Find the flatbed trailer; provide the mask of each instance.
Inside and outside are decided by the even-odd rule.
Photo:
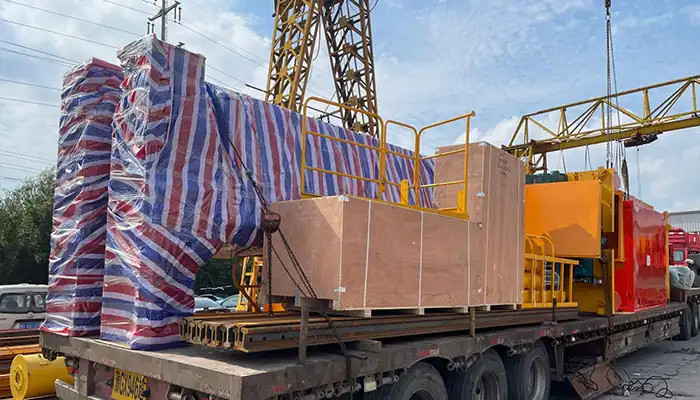
[[[364,340],[348,344],[348,358],[341,354],[336,345],[309,347],[302,365],[295,349],[250,354],[198,345],[159,351],[134,351],[99,339],[67,337],[41,332],[41,343],[46,357],[65,355],[75,374],[75,385],[56,381],[57,396],[65,400],[118,398],[122,400],[146,398],[178,400],[209,399],[296,399],[351,398],[346,394],[352,389],[354,399],[409,399],[418,392],[422,399],[503,398],[504,390],[521,393],[517,398],[547,398],[553,381],[569,381],[582,398],[592,398],[613,388],[621,379],[608,363],[621,356],[658,341],[678,336],[684,327],[684,315],[689,313],[689,304],[698,301],[700,289],[683,294],[687,302],[672,302],[663,306],[628,314],[618,314],[608,317],[581,314],[578,320],[488,329],[471,336],[467,326],[464,332],[428,335],[396,339]],[[346,362],[349,358],[352,379],[348,385]]]

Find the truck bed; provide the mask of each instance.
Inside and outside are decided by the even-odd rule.
[[[41,332],[41,346],[55,352],[116,368],[127,368],[132,372],[155,379],[227,399],[263,399],[290,392],[323,387],[346,379],[346,362],[335,345],[308,348],[306,364],[298,363],[295,349],[249,354],[195,345],[160,351],[134,351],[99,339],[72,338]],[[479,332],[473,337],[466,333],[432,335],[399,339],[384,339],[381,343],[373,341],[375,348],[368,350],[350,346],[351,370],[354,377],[370,376],[380,373],[403,370],[419,360],[429,357],[453,359],[481,352],[493,346],[504,346],[510,348],[530,344],[541,338],[556,339],[560,342],[583,340],[606,336],[615,343],[617,334],[622,344],[609,353],[612,359],[644,345],[633,346],[629,339],[636,328],[659,335],[645,338],[644,343],[665,338],[672,334],[667,328],[678,321],[677,314],[686,307],[681,303],[671,303],[667,305],[631,314],[619,314],[610,318],[584,315],[577,320],[541,325],[533,325],[495,329]],[[665,324],[663,329],[648,329],[644,326],[657,321]]]

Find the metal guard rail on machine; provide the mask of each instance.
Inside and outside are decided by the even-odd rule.
[[[469,220],[469,216],[467,211],[468,167],[470,118],[476,115],[474,111],[424,127],[419,131],[413,126],[392,120],[384,121],[379,115],[342,104],[316,97],[308,97],[304,103],[303,112],[303,120],[308,121],[308,115],[309,103],[316,102],[363,114],[379,122],[378,146],[369,145],[355,141],[334,137],[310,130],[306,122],[302,124],[301,155],[301,178],[300,182],[302,198],[319,197],[319,194],[306,192],[305,187],[306,170],[314,171],[323,174],[328,174],[375,184],[378,188],[376,197],[369,200],[392,204],[421,211],[450,216]],[[355,146],[378,153],[378,174],[376,178],[351,174],[307,165],[306,154],[307,135],[312,135],[320,138]],[[429,156],[421,156],[421,138],[426,131],[433,128],[455,122],[465,120],[466,124],[464,148]],[[420,184],[420,169],[422,161],[464,152],[464,174],[461,180],[426,184]],[[426,189],[450,185],[462,185],[462,189],[458,193],[457,206],[453,207],[437,209],[420,206],[420,191]],[[411,156],[394,151],[388,148],[386,134],[388,127],[392,124],[409,129],[414,134],[414,152]],[[412,182],[405,179],[399,183],[390,181],[386,175],[386,162],[389,154],[412,160],[414,168]],[[399,203],[386,201],[382,197],[387,185],[395,186],[400,188],[400,199]],[[412,188],[414,192],[414,204],[409,203],[409,192]]]
[[[525,260],[524,277],[523,308],[532,308],[553,307],[555,300],[558,307],[576,307],[577,303],[573,301],[573,287],[574,267],[580,264],[575,260],[556,257],[555,246],[550,238],[543,236],[525,234]],[[550,274],[548,285],[546,273],[549,268]]]
[[[419,130],[410,125],[392,120],[384,121],[379,115],[338,103],[316,97],[310,97],[304,102],[303,113],[304,121],[308,121],[309,103],[316,102],[340,108],[346,108],[366,116],[379,122],[378,146],[375,146],[335,137],[310,130],[306,122],[302,124],[301,163],[301,198],[321,197],[319,194],[305,192],[305,170],[373,183],[378,186],[376,197],[369,200],[392,204],[416,210],[455,217],[470,220],[467,209],[468,201],[468,191],[470,122],[475,113],[471,112],[426,126]],[[525,273],[522,308],[576,307],[577,303],[573,301],[573,285],[574,267],[580,263],[576,260],[556,257],[552,240],[541,236],[525,235]],[[307,135],[360,147],[378,153],[378,178],[362,176],[307,165],[306,154]],[[431,129],[462,120],[466,122],[465,147],[428,156],[421,156],[421,139],[424,133]],[[464,169],[462,179],[437,183],[421,184],[419,171],[423,161],[460,153],[464,153]],[[450,185],[463,185],[457,196],[456,207],[435,209],[420,206],[420,190]],[[412,156],[393,151],[387,147],[386,132],[391,124],[410,130],[414,136],[414,152]],[[414,168],[412,182],[405,179],[400,182],[393,182],[387,178],[386,167],[388,154],[412,160]],[[381,199],[387,184],[400,188],[400,202],[389,202]],[[414,204],[409,204],[409,190],[414,190]],[[550,285],[546,284],[546,271],[551,270]],[[559,277],[559,285],[554,281],[557,273]],[[545,244],[549,244],[549,253]]]

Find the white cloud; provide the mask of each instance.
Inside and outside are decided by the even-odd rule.
[[[507,144],[519,120],[519,115],[605,93],[603,19],[599,0],[511,0],[431,2],[381,0],[372,18],[380,115],[420,126],[474,110],[477,114],[472,123],[472,140],[486,140],[496,145]],[[183,0],[183,24],[214,40],[224,39],[227,49],[170,22],[170,42],[183,41],[187,48],[207,56],[208,78],[262,97],[231,77],[265,88],[272,22],[270,1]],[[676,51],[674,63],[644,63],[640,69],[640,55],[650,58],[673,43],[674,29],[696,29],[688,23],[700,23],[700,6],[658,10],[656,5],[652,8],[621,9],[614,16],[614,23],[627,30],[615,45],[621,89],[679,77],[675,65],[698,65],[698,52]],[[693,134],[665,134],[657,143],[641,148],[643,197],[663,208],[678,208],[700,198],[700,186],[693,171],[697,169],[693,156],[685,154],[694,148]],[[54,160],[58,109],[0,101],[0,148]],[[121,47],[138,36],[112,31],[0,0],[0,18],[37,26]],[[20,0],[25,3],[141,34],[145,31],[146,15],[100,0]],[[116,63],[115,49],[10,24],[0,21],[0,38],[78,60],[94,56]],[[0,50],[0,77],[58,87],[65,68]],[[329,98],[333,88],[325,44],[321,42],[308,93]],[[0,82],[1,96],[58,104],[59,92]],[[423,144],[424,148],[453,143],[463,135],[463,124],[438,128]],[[584,169],[585,148],[566,152],[567,169]],[[157,10],[151,3],[138,0],[115,0],[124,5],[153,13]],[[604,146],[591,146],[590,153],[594,166],[605,162]],[[0,161],[37,169],[41,164],[0,155]],[[389,132],[390,141],[412,148],[410,135]],[[0,176],[24,177],[33,173],[5,170],[0,164]],[[555,128],[559,117],[550,114],[541,119],[546,126]],[[562,165],[560,153],[550,155],[550,166]],[[532,137],[543,137],[546,132],[532,129]],[[676,15],[687,16],[668,23]],[[638,108],[641,102],[624,105]],[[649,29],[660,24],[666,29]],[[633,31],[633,26],[647,26]]]
[[[695,24],[696,25],[700,25],[700,5],[692,5],[681,8],[680,10],[679,10],[681,14],[683,14],[687,16],[691,23]]]

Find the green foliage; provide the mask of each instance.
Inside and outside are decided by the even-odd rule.
[[[233,285],[232,275],[233,265],[239,264],[233,260],[227,259],[211,259],[201,267],[197,273],[195,281],[195,293],[210,293],[218,295],[222,297],[237,293],[237,289],[230,286]],[[214,287],[226,287],[226,289],[221,291],[201,290],[203,288],[211,288]],[[238,280],[240,276],[240,271],[237,267],[236,275]]]
[[[29,283],[47,283],[48,259],[49,259],[55,174],[53,170],[46,170],[37,177],[28,179],[23,185],[13,190],[0,193],[0,284]]]
[[[29,179],[18,188],[0,193],[0,284],[31,283],[47,283],[49,260],[55,174],[53,170],[46,170],[37,177]],[[198,293],[201,288],[232,285],[232,266],[235,260],[213,259],[200,268],[195,281],[195,289]],[[221,292],[222,295],[236,293],[235,287]]]

